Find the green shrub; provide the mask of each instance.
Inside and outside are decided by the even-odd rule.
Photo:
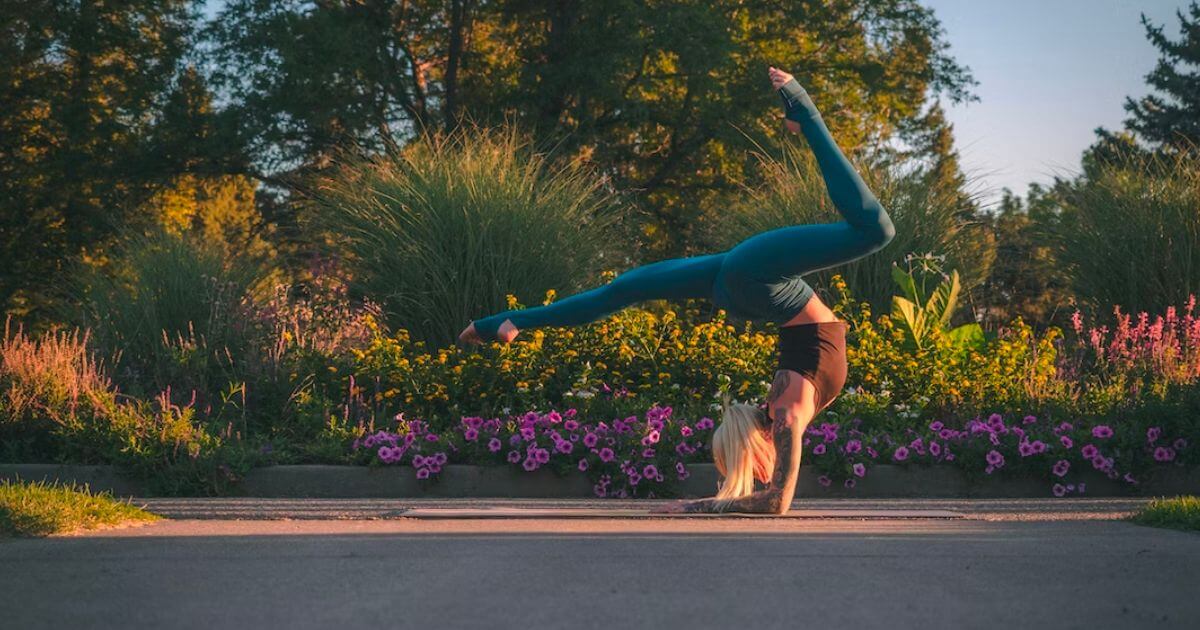
[[[1072,289],[1080,301],[1094,309],[1107,311],[1117,304],[1126,312],[1163,312],[1167,307],[1181,302],[1190,294],[1200,291],[1200,183],[1200,164],[1195,154],[1182,153],[1170,156],[1137,152],[1127,154],[1096,165],[1087,177],[1064,187],[1061,193],[1062,214],[1049,229],[1061,264],[1066,266]]]
[[[98,346],[117,357],[117,377],[122,386],[146,397],[170,387],[184,393],[197,389],[203,395],[215,395],[233,383],[245,382],[245,372],[253,361],[254,343],[247,319],[247,301],[260,275],[261,269],[252,258],[226,256],[220,246],[161,231],[131,238],[118,246],[107,269],[84,268],[75,287],[82,310],[80,323],[93,329]]]
[[[470,127],[449,135],[424,135],[406,147],[375,158],[348,158],[332,176],[320,184],[312,214],[314,224],[336,238],[348,255],[355,288],[381,305],[389,325],[407,330],[413,338],[438,346],[448,345],[469,321],[505,309],[509,293],[525,300],[538,299],[550,289],[574,291],[595,280],[597,271],[615,264],[609,253],[620,250],[613,241],[614,199],[602,178],[574,163],[560,164],[537,152],[512,128],[488,129]]]
[[[983,237],[982,227],[970,220],[971,209],[953,182],[928,176],[924,170],[903,166],[873,166],[865,163],[858,168],[864,179],[888,212],[896,227],[896,236],[883,251],[857,261],[805,277],[818,288],[829,288],[833,275],[841,276],[858,297],[881,313],[888,308],[895,290],[892,275],[893,264],[902,264],[912,254],[934,254],[946,257],[946,268],[960,271],[966,291],[983,280],[994,254]],[[763,150],[756,154],[763,176],[763,183],[740,192],[729,207],[722,207],[710,222],[707,240],[716,248],[726,249],[754,234],[790,225],[833,222],[842,220],[829,197],[823,177],[810,151],[799,142],[782,144],[777,157]]]

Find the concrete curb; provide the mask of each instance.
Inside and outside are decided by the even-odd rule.
[[[560,477],[545,469],[529,473],[509,467],[447,465],[437,480],[419,481],[410,467],[381,467],[313,465],[286,465],[253,469],[236,487],[231,495],[272,498],[592,498],[592,485],[582,473]],[[826,488],[818,483],[819,473],[810,467],[802,467],[797,494],[806,497],[889,498],[965,498],[1050,497],[1050,481],[1032,478],[992,478],[972,483],[961,470],[951,467],[876,465],[850,490],[837,485]],[[121,475],[115,467],[98,465],[0,464],[0,480],[42,481],[85,484],[94,491],[107,491],[116,496],[152,496],[142,482]],[[1093,471],[1071,476],[1073,482],[1087,482],[1086,497],[1200,494],[1200,468],[1189,470],[1177,467],[1157,470],[1155,475],[1134,486],[1107,478]],[[719,478],[713,464],[692,464],[689,478],[677,486],[683,496],[712,496]]]

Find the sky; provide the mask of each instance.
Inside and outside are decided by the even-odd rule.
[[[1187,5],[1186,0],[922,0],[942,22],[952,57],[969,68],[979,84],[973,90],[980,101],[947,108],[964,170],[974,181],[973,188],[986,204],[996,202],[1003,187],[1024,195],[1030,182],[1051,183],[1055,175],[1068,176],[1078,171],[1082,151],[1095,141],[1095,128],[1120,129],[1127,115],[1123,107],[1126,96],[1140,97],[1149,91],[1144,76],[1153,69],[1158,56],[1139,21],[1142,12],[1155,24],[1166,25],[1165,33],[1173,40],[1179,37],[1179,23],[1174,13]]]

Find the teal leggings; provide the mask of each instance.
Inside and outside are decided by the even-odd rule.
[[[475,321],[476,330],[484,340],[494,340],[500,325],[508,319],[520,330],[545,326],[571,326],[591,322],[639,302],[658,299],[675,300],[706,298],[732,315],[746,319],[784,323],[796,315],[812,297],[814,291],[800,276],[857,259],[883,248],[894,236],[895,230],[889,216],[842,153],[805,90],[793,79],[780,89],[788,119],[799,123],[820,167],[829,195],[844,220],[838,223],[784,227],[750,237],[725,253],[668,260],[642,266],[621,274],[609,284],[539,307],[504,312]]]

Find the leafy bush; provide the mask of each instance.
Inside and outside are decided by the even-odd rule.
[[[348,158],[319,188],[312,216],[314,223],[334,237],[348,254],[355,288],[380,303],[389,325],[407,330],[413,338],[439,347],[449,344],[469,321],[504,309],[509,291],[524,299],[538,298],[551,289],[574,290],[595,279],[596,272],[614,262],[605,255],[615,250],[612,230],[614,199],[602,178],[575,163],[559,164],[534,151],[513,128],[488,129],[469,127],[448,135],[429,135],[377,158]]]
[[[1087,177],[1064,187],[1060,193],[1062,210],[1059,220],[1050,224],[1060,264],[1065,266],[1077,299],[1095,310],[1118,305],[1128,312],[1140,311],[1160,312],[1200,289],[1200,195],[1200,164],[1196,153],[1161,154],[1130,151],[1098,164]]]

